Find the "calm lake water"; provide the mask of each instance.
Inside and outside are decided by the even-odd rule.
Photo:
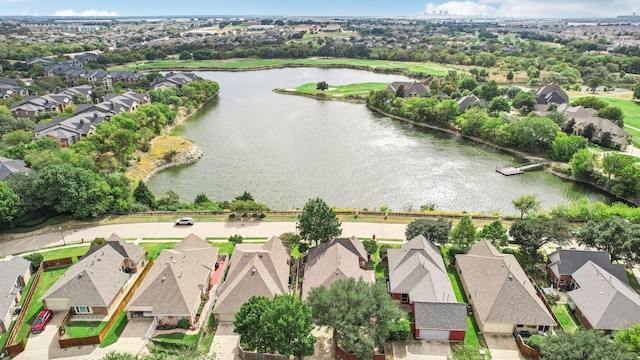
[[[515,214],[511,201],[524,194],[534,194],[547,209],[585,196],[592,200],[607,200],[604,195],[586,187],[561,180],[542,171],[533,171],[517,176],[505,177],[495,172],[496,167],[518,163],[518,159],[488,147],[435,131],[424,130],[380,115],[367,109],[365,105],[330,101],[319,101],[309,98],[273,93],[273,88],[293,88],[305,83],[326,81],[331,85],[404,79],[400,76],[345,69],[292,68],[244,72],[199,72],[199,76],[220,82],[221,94],[172,133],[192,139],[204,152],[203,158],[193,164],[167,169],[150,178],[148,185],[158,198],[170,189],[176,191],[183,201],[192,201],[198,193],[205,193],[213,201],[230,200],[247,190],[259,201],[279,210],[301,208],[309,198],[322,197],[330,206],[374,209],[384,205],[395,211],[417,209],[423,204],[434,203],[439,210]]]

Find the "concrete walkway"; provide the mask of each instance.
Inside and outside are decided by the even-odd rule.
[[[109,237],[113,232],[124,238],[135,238],[139,243],[143,239],[181,239],[192,233],[204,238],[211,237],[227,238],[232,235],[237,234],[245,238],[277,236],[286,232],[296,232],[296,222],[201,222],[197,222],[192,226],[175,226],[173,222],[139,223],[100,225],[79,229],[56,231],[34,234],[0,234],[0,257],[28,252],[61,245],[74,246],[82,246],[82,242],[88,242],[98,237]],[[342,236],[349,237],[353,236],[371,238],[374,234],[378,240],[403,240],[406,224],[386,223],[342,222]]]

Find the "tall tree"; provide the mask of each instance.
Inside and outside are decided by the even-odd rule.
[[[316,88],[317,90],[321,90],[323,92],[329,88],[329,86],[326,81],[321,81],[317,83]]]
[[[489,111],[491,115],[495,117],[495,116],[499,115],[500,112],[509,112],[511,108],[509,101],[505,98],[500,96],[496,97],[494,97],[491,101],[489,105]]]
[[[383,350],[390,331],[390,324],[402,316],[396,301],[389,297],[384,284],[379,282],[373,284],[367,283],[360,279],[356,281],[354,278],[345,278],[334,282],[329,288],[319,287],[312,289],[308,297],[308,301],[313,310],[313,317],[318,325],[331,327],[335,330],[336,340],[344,350],[355,354],[362,359],[371,359],[376,347]]]
[[[376,241],[377,240],[370,239],[366,239],[364,240],[363,241],[363,245],[368,255],[370,256],[377,252],[378,250],[378,245]]]
[[[547,243],[552,242],[562,245],[569,241],[569,229],[566,221],[556,218],[536,218],[532,219],[518,219],[510,226],[509,234],[513,237],[515,242],[521,245],[521,252],[534,257],[538,257],[538,249],[543,245]]]
[[[527,91],[523,91],[516,94],[512,102],[512,106],[520,111],[521,113],[526,114],[534,110],[537,103],[535,96],[531,92]]]
[[[635,355],[640,355],[640,324],[634,324],[633,326],[627,329],[618,332],[615,336],[614,340],[628,347],[629,351],[637,354]]]
[[[498,246],[506,246],[508,243],[508,237],[506,229],[502,225],[502,224],[499,220],[495,220],[495,221],[491,223],[484,226],[480,232],[479,237],[489,240],[493,245]]]
[[[342,232],[341,225],[334,210],[327,205],[320,197],[315,199],[310,199],[305,205],[301,214],[298,219],[297,227],[300,231],[300,235],[304,240],[313,241],[317,244],[327,242],[333,238],[339,236]]]
[[[436,219],[417,219],[408,224],[405,233],[406,239],[410,240],[419,235],[423,235],[427,239],[435,243],[442,244],[446,244],[449,238],[452,226],[451,220],[441,218]]]
[[[268,321],[263,324],[268,332],[272,337],[270,347],[279,354],[294,356],[301,360],[306,356],[310,356],[314,354],[314,345],[317,339],[311,333],[313,326],[311,306],[300,298],[292,294],[286,294],[275,296],[263,319]]]
[[[640,225],[636,224],[632,224],[627,220],[620,217],[612,216],[599,221],[588,221],[580,231],[578,238],[579,243],[600,250],[608,252],[612,262],[625,259],[633,263],[638,255],[637,249],[640,242],[639,234]]]
[[[20,197],[8,186],[6,182],[2,181],[0,184],[0,222],[5,224],[10,223],[21,210],[21,204]]]
[[[554,336],[547,337],[541,345],[541,350],[544,355],[544,360],[628,360],[637,359],[636,355],[627,350],[624,345],[616,342],[612,342],[602,332],[594,330],[579,330],[573,333],[569,332],[559,332]]]
[[[472,220],[470,216],[464,215],[460,220],[453,229],[450,234],[451,243],[452,242],[464,248],[465,248],[473,244],[476,240],[477,236],[477,232],[476,227]]]
[[[571,175],[579,179],[589,179],[597,165],[598,155],[594,153],[587,149],[583,149],[576,152],[572,157],[570,162],[571,168]]]
[[[587,147],[588,142],[585,138],[581,136],[573,135],[568,136],[565,132],[558,132],[552,144],[553,154],[554,159],[560,161],[566,162],[570,161],[571,157],[578,151]]]
[[[241,307],[235,315],[234,326],[234,331],[241,336],[241,343],[244,349],[251,351],[256,351],[260,353],[268,352],[270,344],[271,338],[269,330],[265,325],[268,321],[267,317],[269,308],[271,303],[269,299],[263,296],[252,296]]]
[[[149,207],[149,209],[155,209],[157,204],[155,196],[146,185],[143,181],[139,181],[137,186],[133,193],[134,200],[139,203],[143,204]]]
[[[513,206],[520,212],[520,219],[524,218],[524,216],[529,214],[534,213],[539,210],[540,206],[540,202],[536,199],[534,195],[526,194],[512,201]]]

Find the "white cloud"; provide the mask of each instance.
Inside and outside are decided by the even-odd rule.
[[[425,13],[427,16],[434,13],[447,12],[451,15],[466,16],[489,16],[535,18],[565,18],[588,17],[612,17],[618,15],[629,15],[635,12],[640,12],[640,4],[635,0],[573,0],[569,1],[553,0],[468,0],[464,1],[451,1],[440,4],[428,3]]]
[[[77,11],[70,9],[65,10],[59,10],[53,13],[54,16],[86,16],[90,17],[99,16],[118,16],[117,12],[112,12],[104,10],[91,10]]]

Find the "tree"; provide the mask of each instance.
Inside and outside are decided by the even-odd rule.
[[[598,87],[602,85],[602,79],[598,77],[594,77],[590,79],[587,82],[589,90],[593,93],[595,93],[596,92]]]
[[[404,85],[400,85],[396,91],[395,93],[395,97],[398,98],[404,98],[405,96],[405,89]]]
[[[31,262],[31,266],[33,270],[35,270],[39,268],[41,264],[45,257],[41,254],[43,253],[35,252],[34,253],[27,255],[23,256],[23,258]]]
[[[522,91],[519,87],[513,86],[507,90],[506,95],[509,100],[513,100],[517,94],[521,92]]]
[[[580,244],[595,248],[609,253],[612,262],[625,259],[631,262],[635,262],[638,255],[638,245],[640,242],[640,225],[636,224],[630,224],[628,220],[616,216],[612,216],[599,221],[593,220],[587,222],[580,231],[577,239]]]
[[[149,209],[155,209],[157,204],[155,196],[146,185],[141,179],[133,193],[134,200],[139,203],[143,204],[149,207]]]
[[[20,129],[6,134],[2,136],[2,140],[5,144],[9,146],[13,146],[21,144],[29,144],[34,139],[31,133],[25,130]]]
[[[451,346],[451,355],[454,360],[484,360],[485,356],[479,354],[476,346],[466,345],[464,343],[460,344],[456,344]]]
[[[243,304],[235,315],[234,326],[234,332],[240,334],[241,338],[241,344],[245,350],[256,351],[261,354],[268,351],[272,334],[268,334],[268,329],[266,325],[268,319],[264,319],[268,316],[268,311],[271,304],[269,299],[263,296],[253,296]]]
[[[633,99],[640,99],[640,85],[636,85],[633,89]]]
[[[573,155],[578,151],[587,147],[588,142],[585,138],[581,136],[573,135],[568,136],[565,132],[558,132],[552,144],[553,154],[554,159],[560,161],[566,162],[570,161]]]
[[[513,70],[512,72],[511,70],[507,73],[506,78],[508,81],[512,81],[514,77],[514,75]]]
[[[291,232],[287,232],[280,235],[279,237],[287,248],[292,249],[293,247],[298,245],[302,239],[301,236],[295,233]]]
[[[511,108],[509,101],[505,98],[500,96],[498,97],[494,97],[491,101],[489,105],[489,111],[492,116],[496,116],[501,112],[509,112]]]
[[[243,237],[240,235],[236,234],[231,236],[230,236],[228,240],[230,243],[234,244],[234,246],[243,242]]]
[[[312,308],[313,316],[317,325],[331,327],[335,330],[336,340],[345,351],[353,353],[362,359],[371,359],[375,348],[384,349],[386,340],[389,336],[391,323],[398,320],[402,315],[397,305],[397,301],[388,296],[385,285],[379,282],[371,284],[360,279],[346,278],[335,281],[329,288],[323,287],[317,287],[311,290],[308,297],[308,301]]]
[[[317,85],[316,89],[321,90],[324,94],[324,91],[328,89],[329,87],[329,86],[326,81],[321,81],[317,83]]]
[[[597,116],[610,120],[620,127],[624,127],[624,114],[620,108],[612,106],[608,106],[604,108],[597,111]]]
[[[531,116],[520,120],[516,124],[514,130],[514,140],[519,148],[527,152],[545,152],[550,149],[555,138],[560,130],[557,124],[550,119],[546,117]]]
[[[387,244],[382,244],[384,245],[379,246],[378,250],[381,262],[386,262],[387,260],[388,254],[388,250],[389,248],[390,250],[391,246]]]
[[[302,238],[308,241],[314,241],[316,245],[319,243],[329,242],[332,238],[339,236],[342,232],[341,225],[334,210],[327,205],[320,197],[315,199],[310,199],[305,205],[301,214],[298,219],[297,227]]]
[[[74,104],[90,104],[92,103],[90,99],[85,95],[81,93],[77,93],[73,95],[72,100]]]
[[[636,359],[636,355],[627,350],[624,345],[617,342],[611,342],[608,337],[601,332],[596,330],[579,330],[573,333],[569,332],[559,332],[554,336],[547,337],[541,345],[541,351],[544,355],[544,360],[629,360]]]
[[[619,331],[615,336],[614,340],[628,347],[628,350],[637,354],[640,354],[640,324],[634,324],[633,326],[627,329]]]
[[[14,220],[15,217],[20,213],[21,209],[21,202],[20,198],[6,182],[2,181],[0,184],[0,223],[7,224]]]
[[[593,137],[597,130],[594,124],[590,123],[586,125],[582,132],[582,136],[586,138],[587,140],[592,141]]]
[[[480,91],[479,93],[482,98],[488,101],[490,101],[494,98],[500,95],[500,91],[499,91],[497,83],[494,81],[489,81],[489,82],[481,86]]]
[[[491,223],[484,226],[480,232],[479,237],[489,240],[493,245],[498,246],[506,246],[508,243],[508,237],[506,229],[502,225],[502,223],[498,220],[496,220]]]
[[[250,192],[244,191],[243,194],[240,195],[235,197],[234,200],[243,201],[255,201],[254,198]]]
[[[520,212],[520,218],[522,219],[526,215],[537,212],[540,207],[540,202],[536,199],[534,195],[526,194],[512,201],[513,206]]]
[[[528,91],[521,91],[515,96],[512,102],[512,106],[517,109],[523,114],[527,114],[535,109],[537,102],[534,94]]]
[[[476,79],[473,77],[465,77],[460,81],[459,86],[458,86],[460,90],[467,90],[471,92],[472,92],[478,87],[478,83]]]
[[[607,102],[597,97],[593,96],[589,96],[585,97],[581,97],[573,101],[572,104],[574,106],[582,106],[586,108],[591,108],[596,110],[600,110],[608,106]]]
[[[623,169],[629,165],[633,164],[637,161],[635,157],[630,155],[622,154],[611,154],[604,157],[602,161],[603,167],[604,172],[608,174],[609,179],[611,179],[611,176],[619,176],[622,172]]]
[[[452,226],[452,221],[442,218],[438,218],[437,220],[431,219],[417,219],[408,224],[405,233],[406,239],[410,240],[419,235],[423,235],[427,240],[440,244],[446,244],[449,238]]]
[[[378,251],[378,245],[376,241],[372,239],[367,239],[363,240],[363,245],[368,255],[370,256],[374,254]]]
[[[537,258],[538,256],[538,249],[543,245],[553,240],[546,236],[550,234],[553,227],[550,219],[538,218],[534,219],[518,219],[510,226],[509,234],[513,237],[515,242],[521,245],[521,252],[532,257]],[[565,233],[569,234],[568,228]]]
[[[301,299],[293,294],[286,294],[284,295],[276,295],[271,304],[264,319],[268,332],[272,335],[271,346],[274,351],[280,354],[294,356],[301,360],[306,356],[310,356],[314,354],[314,345],[317,339],[311,333],[313,327],[311,306]]]
[[[597,163],[598,155],[594,153],[587,149],[583,149],[575,153],[571,159],[570,163],[572,176],[573,176],[579,179],[589,179],[595,168]]]
[[[193,57],[192,53],[188,51],[182,51],[179,56],[179,59],[182,60],[191,60]]]
[[[477,236],[477,232],[476,227],[472,220],[470,216],[464,215],[460,220],[453,229],[450,234],[451,243],[452,242],[464,248],[465,248],[473,244],[476,240]]]

